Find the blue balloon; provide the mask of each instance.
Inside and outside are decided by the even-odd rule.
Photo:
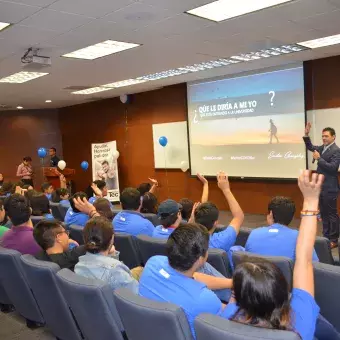
[[[47,150],[44,148],[42,147],[38,149],[38,156],[41,158],[45,158],[47,154]]]
[[[84,170],[87,170],[89,166],[89,165],[87,161],[83,161],[81,164],[81,168]]]
[[[163,147],[165,147],[166,146],[168,142],[167,137],[163,136],[159,138],[159,144]]]

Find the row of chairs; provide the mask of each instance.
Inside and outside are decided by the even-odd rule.
[[[28,324],[34,322],[47,326],[58,340],[98,340],[114,339],[121,340],[125,339],[134,340],[159,339],[166,340],[193,340],[183,311],[177,306],[167,303],[156,302],[137,296],[125,289],[118,289],[113,294],[109,285],[102,281],[81,277],[67,269],[60,270],[59,266],[53,263],[40,261],[29,255],[22,255],[14,250],[0,248],[0,304],[13,304],[17,312],[28,320]],[[207,315],[200,315],[195,322],[195,328],[198,340],[208,339],[213,340],[222,339],[239,340],[270,339],[291,340],[300,339],[295,333],[255,328],[228,321],[217,316]],[[316,284],[315,297],[321,309],[321,313],[340,331],[340,322],[338,318],[340,311],[340,306],[333,301],[340,293],[340,267],[318,263],[314,263],[314,272]],[[236,264],[238,259],[236,254],[234,259]]]

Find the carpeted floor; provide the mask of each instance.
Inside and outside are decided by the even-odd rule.
[[[45,328],[40,328],[35,330],[31,330],[26,327],[25,320],[14,312],[13,313],[5,314],[0,312],[0,340],[51,340],[56,338]],[[246,227],[253,228],[266,225],[266,217],[263,215],[256,215],[246,214],[244,226]],[[220,214],[219,223],[227,225],[231,220],[231,216],[229,212],[223,211]],[[294,219],[291,225],[292,228],[298,228],[299,224],[299,219]],[[321,223],[319,223],[318,231],[318,235],[322,236],[321,228]],[[338,257],[337,249],[333,249],[333,255]]]

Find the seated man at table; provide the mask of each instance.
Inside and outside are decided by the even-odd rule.
[[[65,217],[64,221],[66,225],[75,225],[82,226],[84,227],[89,219],[88,215],[78,210],[75,206],[75,204],[73,200],[74,199],[80,198],[81,199],[86,198],[87,200],[87,195],[83,192],[77,192],[69,199],[70,205],[71,206],[68,210]]]
[[[123,210],[116,215],[113,220],[113,224],[115,232],[123,232],[135,236],[142,234],[152,236],[154,229],[154,225],[140,213],[140,210],[142,205],[140,193],[137,189],[133,188],[125,188],[121,194],[120,199],[121,204]]]
[[[295,261],[296,244],[298,235],[298,230],[290,229],[289,225],[293,219],[296,210],[294,201],[290,198],[286,197],[276,196],[268,203],[268,213],[267,217],[268,227],[262,227],[252,230],[245,246],[245,251],[265,256],[282,256],[287,257]],[[319,260],[317,255],[314,249],[313,256],[313,261],[319,262]]]

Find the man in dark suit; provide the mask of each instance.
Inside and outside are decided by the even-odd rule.
[[[56,148],[52,147],[49,149],[50,161],[50,166],[53,167],[57,167],[60,160],[56,155]]]
[[[340,148],[335,143],[336,134],[334,129],[329,127],[323,129],[322,136],[323,146],[314,146],[311,141],[309,135],[311,124],[307,123],[305,130],[305,135],[303,139],[308,150],[313,152],[313,164],[316,160],[318,162],[317,173],[323,174],[325,178],[320,196],[319,205],[323,226],[323,235],[331,241],[331,248],[336,248],[337,246],[339,235],[339,218],[337,210],[337,201],[339,189],[338,176],[338,171],[340,163]]]

